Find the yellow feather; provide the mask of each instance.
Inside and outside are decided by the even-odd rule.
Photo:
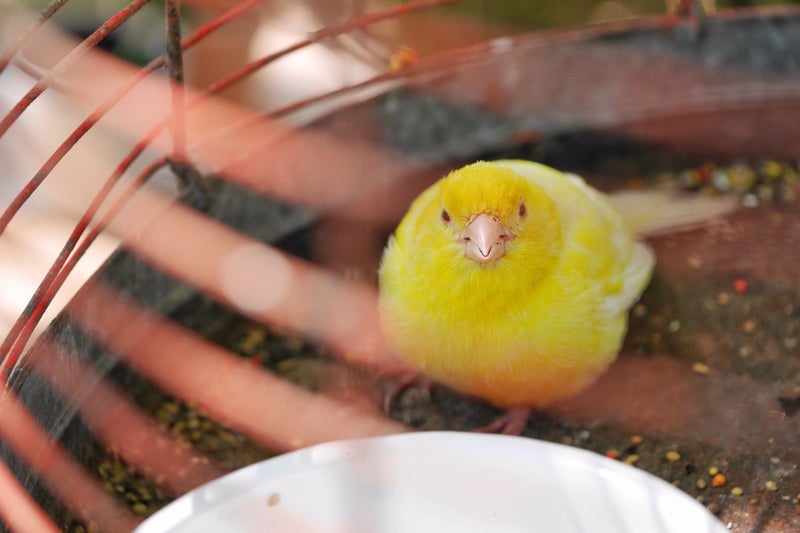
[[[627,328],[627,314],[649,281],[655,258],[648,247],[637,240],[607,197],[584,183],[582,179],[532,162],[507,160],[475,163],[455,171],[425,190],[413,203],[386,248],[379,273],[382,324],[390,344],[398,354],[428,376],[466,394],[478,396],[504,407],[542,407],[583,390],[615,359]],[[481,213],[489,214],[514,235],[505,245],[505,254],[495,261],[482,265],[465,256],[462,236],[468,223]]]

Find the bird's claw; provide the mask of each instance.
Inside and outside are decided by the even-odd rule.
[[[487,425],[475,429],[474,431],[484,433],[496,433],[519,436],[524,430],[531,415],[532,411],[530,408],[511,408]]]

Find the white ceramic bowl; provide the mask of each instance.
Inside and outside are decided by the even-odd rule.
[[[668,483],[645,472],[594,453],[571,447],[519,437],[449,432],[424,432],[321,444],[248,466],[191,491],[149,518],[137,529],[137,533],[176,532],[284,532],[289,533],[432,532],[681,533],[724,533],[728,530],[696,501]]]

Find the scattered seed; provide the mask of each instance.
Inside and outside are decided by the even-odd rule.
[[[709,366],[705,364],[700,362],[697,362],[692,365],[692,370],[694,373],[704,375],[709,374],[710,370]]]
[[[776,465],[780,463],[780,458],[776,456],[773,456],[769,459],[772,464]]]
[[[699,478],[696,483],[696,485],[697,489],[702,490],[706,489],[708,484],[706,479],[704,478]]]
[[[767,202],[771,202],[774,197],[774,190],[771,186],[763,185],[757,188],[758,198],[762,201]]]
[[[753,348],[749,346],[745,345],[744,345],[739,348],[738,352],[739,356],[743,357],[747,357],[751,355],[753,352]]]
[[[634,306],[633,311],[633,315],[638,318],[644,317],[647,313],[647,307],[640,303]]]
[[[727,172],[733,186],[736,190],[743,191],[749,189],[756,181],[757,176],[754,170],[750,166],[743,164],[734,164],[729,168]]]
[[[687,258],[687,262],[690,267],[696,270],[700,268],[703,264],[703,263],[702,259],[697,256],[693,255],[691,255]]]
[[[779,161],[765,161],[761,166],[761,171],[763,175],[767,178],[771,180],[775,180],[779,178],[783,175],[783,166]]]
[[[711,182],[714,187],[718,190],[723,192],[727,192],[731,190],[732,186],[731,181],[728,175],[724,172],[718,169],[711,173]]]
[[[736,293],[741,294],[745,293],[748,288],[748,283],[745,279],[739,278],[733,281],[733,289]]]
[[[756,194],[748,193],[742,196],[742,207],[754,208],[759,205],[759,200]]]
[[[271,493],[268,498],[267,501],[267,505],[271,507],[275,506],[280,503],[280,494],[276,493]]]
[[[626,456],[623,462],[626,464],[630,465],[634,465],[639,462],[639,458],[640,458],[638,454],[633,454]]]
[[[767,480],[764,485],[765,489],[771,492],[773,492],[777,491],[778,487],[776,482],[772,480]]]
[[[697,187],[702,184],[701,173],[696,169],[688,169],[682,171],[678,173],[678,178],[680,182],[684,187],[692,189]]]
[[[730,301],[730,294],[726,292],[720,292],[716,297],[716,301],[718,305],[723,306],[727,305]]]
[[[667,460],[671,462],[675,462],[679,461],[681,457],[679,453],[674,450],[670,450],[666,452],[664,456]]]
[[[714,474],[711,480],[711,483],[712,487],[721,487],[725,485],[727,480],[725,475],[721,473],[717,472],[719,473]]]
[[[134,513],[141,516],[148,514],[150,510],[144,503],[140,502],[135,502],[131,507]]]
[[[638,434],[635,434],[630,437],[630,443],[635,446],[636,446],[642,443],[643,441],[644,440],[642,436]]]
[[[620,455],[620,451],[612,448],[613,449],[609,449],[605,452],[605,456],[612,459],[617,459]]]
[[[707,508],[711,513],[715,515],[720,513],[721,509],[719,505],[715,502],[711,502],[707,507]]]
[[[681,324],[679,320],[673,320],[668,324],[668,328],[669,332],[674,333],[678,332],[680,330]]]
[[[743,332],[747,333],[751,333],[756,330],[756,325],[755,321],[751,319],[747,319],[742,323],[741,328]]]
[[[731,495],[735,496],[736,497],[742,496],[744,492],[743,488],[741,487],[736,486],[731,489]]]

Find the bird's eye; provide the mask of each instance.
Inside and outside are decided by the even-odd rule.
[[[446,223],[450,222],[451,219],[449,214],[446,210],[442,210],[441,215],[441,219]]]
[[[526,207],[524,203],[520,203],[519,210],[519,216],[522,218],[526,217],[527,211]]]

